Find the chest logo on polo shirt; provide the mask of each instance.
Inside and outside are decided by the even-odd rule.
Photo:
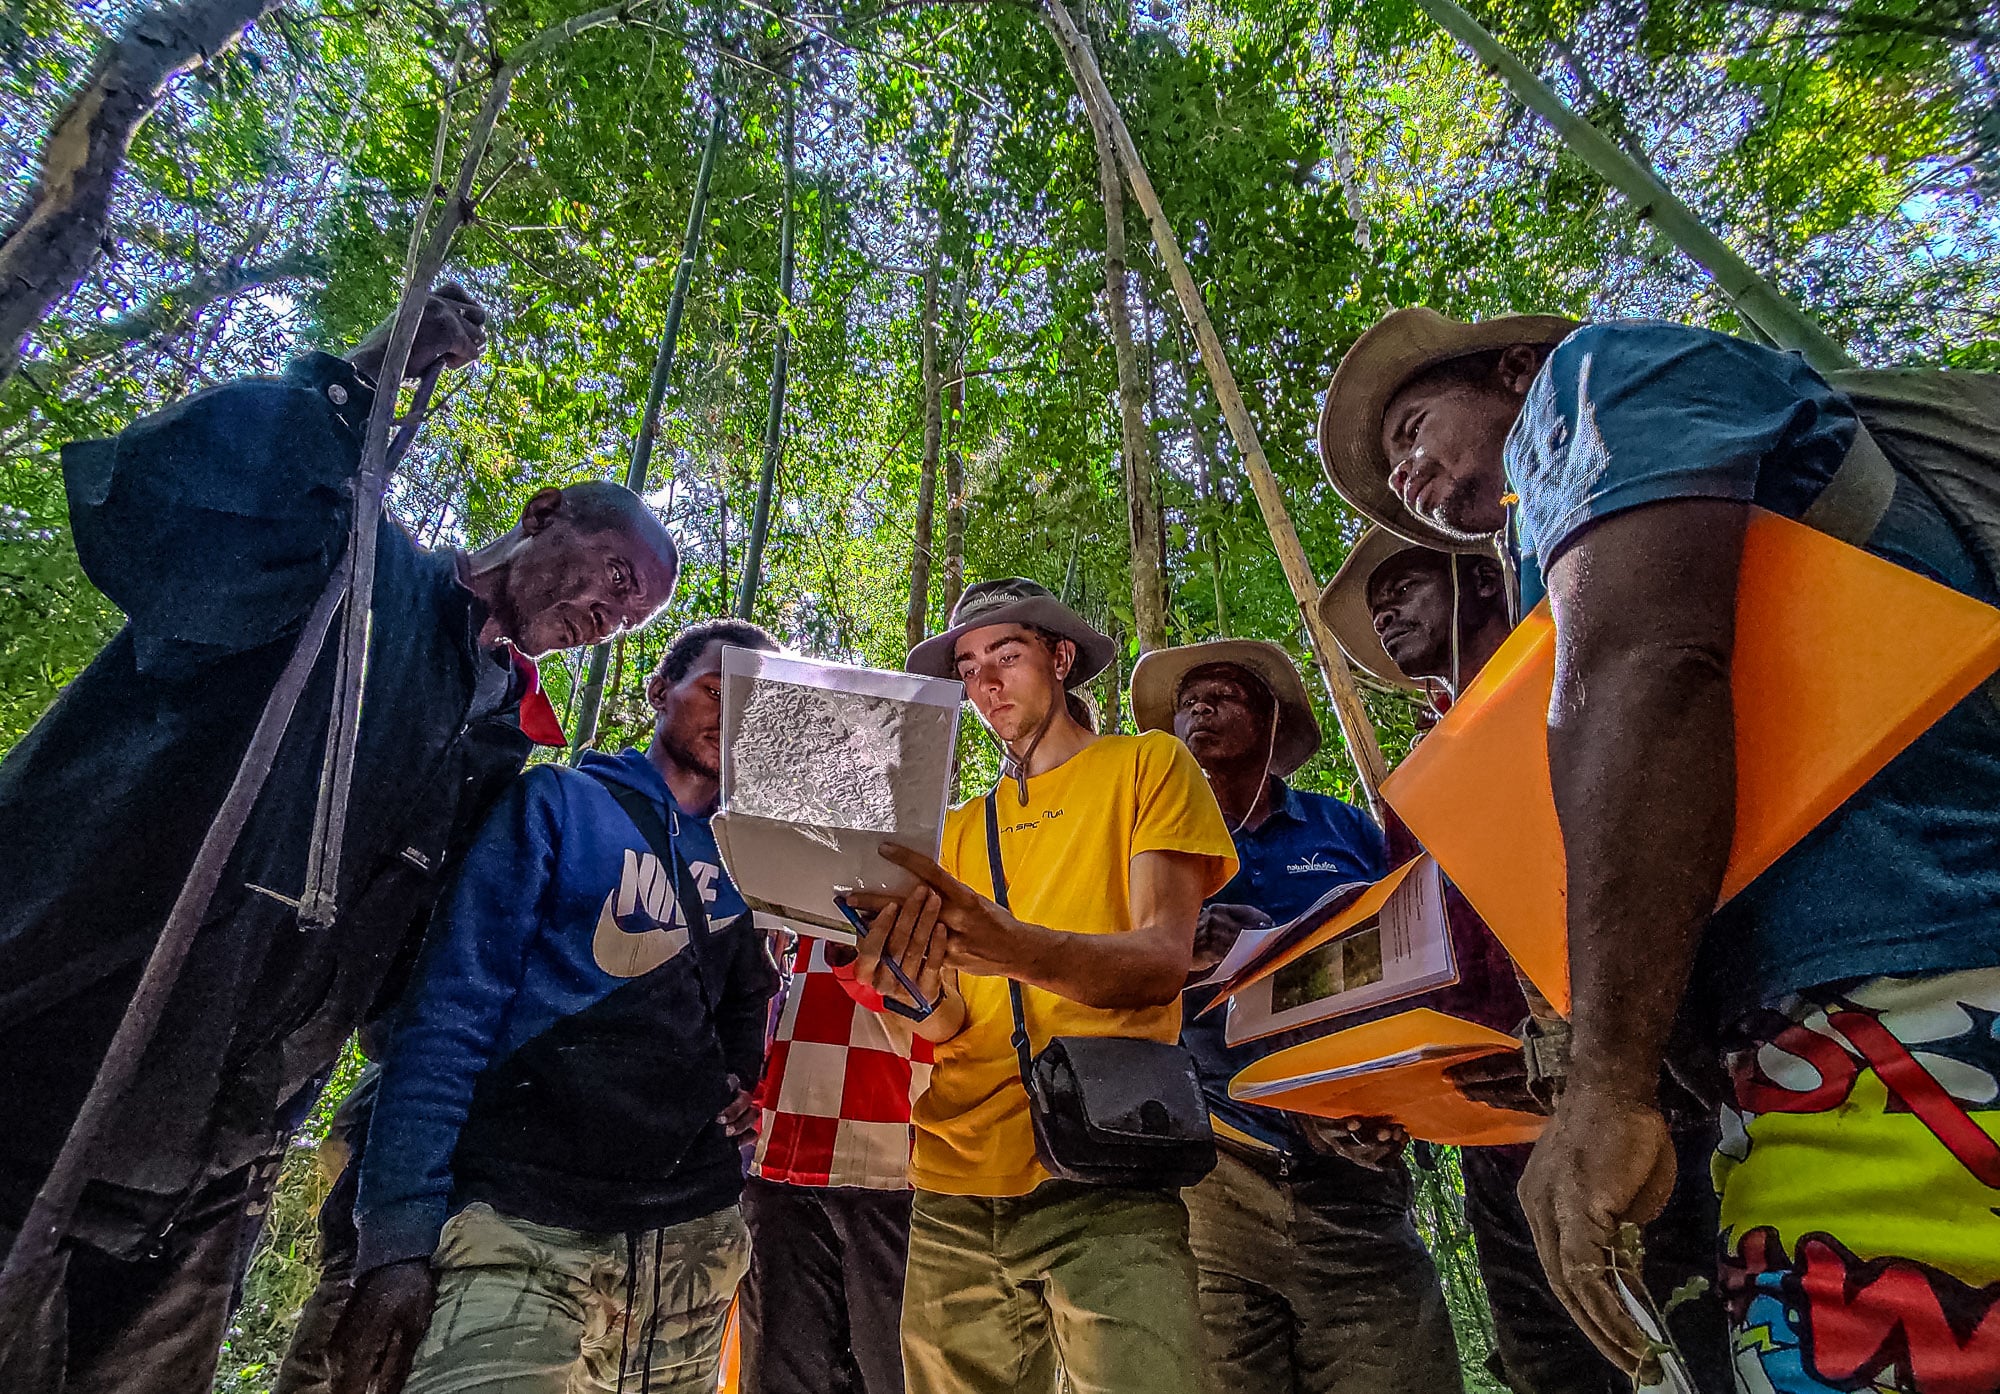
[[[1309,855],[1304,861],[1289,863],[1286,868],[1288,874],[1319,874],[1346,875],[1350,874],[1346,868],[1335,862],[1323,859],[1320,854],[1315,852]]]
[[[637,978],[661,966],[681,952],[688,940],[687,924],[675,897],[673,879],[654,854],[626,848],[619,885],[606,896],[593,936],[593,959],[601,970],[616,978]]]

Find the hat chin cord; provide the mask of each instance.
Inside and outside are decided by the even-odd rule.
[[[1053,723],[1058,713],[1064,711],[1068,689],[1065,681],[1062,697],[1052,704],[1049,711],[1029,739],[1025,750],[1016,753],[1011,742],[1002,740],[1003,755],[1000,772],[1001,781],[1012,777],[1016,782],[1019,801],[1025,807],[1028,802],[1027,778],[1029,762]]]
[[[1425,694],[1435,715],[1441,716],[1437,709],[1437,694],[1430,686],[1435,683],[1442,686],[1447,697],[1454,703],[1462,688],[1462,625],[1460,579],[1456,556],[1448,556],[1448,567],[1452,588],[1452,600],[1449,621],[1449,642],[1450,654],[1448,679],[1430,676],[1418,679],[1424,686]]]
[[[1255,792],[1245,813],[1231,826],[1226,829],[1232,841],[1248,822],[1255,811],[1257,800],[1262,797],[1268,786],[1275,757],[1275,745],[1279,727],[1280,715],[1274,693],[1270,731],[1266,754]]]

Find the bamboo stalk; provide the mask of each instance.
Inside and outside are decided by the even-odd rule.
[[[745,552],[743,574],[735,606],[736,616],[749,620],[760,581],[778,464],[782,455],[790,330],[793,302],[796,154],[795,99],[789,82],[790,61],[787,57],[783,94],[784,200],[780,224],[779,315],[768,411],[764,455]]]
[[[387,453],[397,394],[432,283],[441,268],[457,230],[474,216],[473,188],[495,126],[510,97],[513,81],[527,64],[585,31],[624,18],[629,8],[624,3],[580,14],[546,29],[520,45],[495,73],[487,96],[469,131],[455,186],[406,278],[363,441],[349,549],[354,564],[350,595],[344,612],[335,706],[328,729],[327,758],[323,767],[319,825],[309,857],[308,877],[299,912],[300,923],[309,928],[328,929],[336,918],[339,875],[344,851],[347,806],[356,757],[372,608],[376,540],[387,478]]]
[[[1639,217],[1652,221],[1679,248],[1707,270],[1744,318],[1778,347],[1798,351],[1813,368],[1825,372],[1856,366],[1843,347],[1792,301],[1763,278],[1666,187],[1655,172],[1574,111],[1525,64],[1453,0],[1417,0],[1423,10],[1487,66],[1497,72],[1524,104],[1544,118],[1597,175],[1630,198]]]
[[[1148,218],[1158,250],[1193,333],[1217,401],[1237,445],[1298,608],[1342,734],[1371,807],[1381,815],[1380,785],[1386,774],[1386,762],[1349,667],[1332,634],[1317,612],[1318,586],[1213,324],[1153,185],[1085,39],[1060,0],[1043,0],[1045,13],[1086,103],[1096,103],[1109,128],[1132,191]]]
[[[719,98],[714,100],[710,129],[696,181],[675,278],[649,384],[641,421],[633,446],[624,483],[636,494],[645,491],[666,388],[670,378],[685,302],[698,256],[709,185],[724,130],[724,108]],[[571,755],[573,762],[594,745],[612,647],[608,641],[594,647],[575,729]]]

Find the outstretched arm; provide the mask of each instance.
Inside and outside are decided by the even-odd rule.
[[[1088,1006],[1111,1008],[1158,1006],[1174,1001],[1184,986],[1191,962],[1195,924],[1211,874],[1210,858],[1178,852],[1146,851],[1132,856],[1129,873],[1132,930],[1117,934],[1083,934],[1027,923],[950,875],[932,859],[894,844],[884,844],[883,855],[916,875],[923,884],[901,903],[885,897],[850,896],[857,909],[876,914],[893,907],[918,922],[933,921],[941,932],[922,932],[931,957],[949,969],[1014,979]]]
[[[1639,1364],[1647,1345],[1616,1297],[1605,1268],[1620,1225],[1656,1215],[1673,1184],[1673,1155],[1655,1098],[1662,1058],[1703,929],[1717,902],[1734,829],[1735,766],[1730,678],[1738,578],[1748,506],[1728,501],[1677,498],[1613,515],[1579,533],[1548,570],[1557,633],[1557,668],[1549,731],[1551,777],[1567,857],[1573,1056],[1565,1094],[1521,1184],[1523,1201],[1550,1281],[1587,1334],[1627,1370]]]

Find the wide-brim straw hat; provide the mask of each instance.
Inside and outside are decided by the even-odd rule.
[[[1321,745],[1322,733],[1298,670],[1287,651],[1272,642],[1246,639],[1224,639],[1149,652],[1141,657],[1132,674],[1130,696],[1135,723],[1140,730],[1173,730],[1178,688],[1189,672],[1213,664],[1233,664],[1251,673],[1264,683],[1276,702],[1277,722],[1270,769],[1277,777],[1287,777],[1308,761]]]
[[[1408,540],[1449,552],[1484,551],[1490,544],[1452,536],[1412,513],[1388,487],[1390,464],[1381,442],[1383,416],[1394,394],[1415,375],[1444,361],[1523,343],[1553,346],[1581,326],[1577,320],[1551,315],[1511,315],[1466,324],[1422,306],[1394,310],[1366,331],[1344,355],[1330,381],[1319,423],[1319,449],[1329,481],[1342,498],[1371,521]]]
[[[1094,678],[1110,664],[1117,648],[1113,640],[1101,633],[1037,582],[1017,577],[979,582],[967,587],[955,605],[946,630],[920,643],[909,652],[905,671],[933,677],[956,678],[955,648],[958,638],[972,630],[1008,623],[1041,627],[1075,643],[1077,656],[1064,684],[1072,689]]]
[[[1406,552],[1432,550],[1426,544],[1414,543],[1378,526],[1367,529],[1318,598],[1318,610],[1345,655],[1354,665],[1383,684],[1415,692],[1425,691],[1424,684],[1404,673],[1386,650],[1375,628],[1367,596],[1368,583],[1381,565]]]

